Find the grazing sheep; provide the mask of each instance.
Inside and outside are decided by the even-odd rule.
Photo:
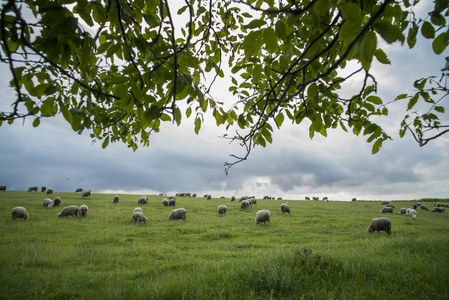
[[[277,200],[282,200],[282,197],[278,197]]]
[[[16,207],[11,210],[12,215],[12,219],[15,220],[17,218],[23,218],[21,219],[27,220],[28,216],[29,216],[25,208],[23,207]]]
[[[119,195],[114,195],[113,199],[113,203],[118,203],[119,201],[119,197],[120,199]]]
[[[390,207],[396,209],[396,207],[395,206],[391,204],[387,204],[387,207]]]
[[[432,212],[444,212],[445,211],[444,208],[440,207],[434,207],[432,210]]]
[[[82,198],[87,197],[89,197],[90,199],[91,194],[91,190],[89,189],[87,189],[83,191],[82,194]]]
[[[305,200],[309,200],[311,199],[307,196],[306,195]]]
[[[172,199],[174,199],[176,202],[176,197],[174,196],[169,196],[169,200]]]
[[[231,202],[234,202],[235,200],[235,196],[232,196],[231,198]]]
[[[83,192],[83,189],[81,188],[77,188],[75,192],[75,193],[82,192]]]
[[[79,217],[81,218],[86,217],[88,210],[88,206],[86,205],[81,205],[79,208]]]
[[[422,210],[426,210],[428,211],[430,210],[426,207],[428,206],[422,205],[420,206]]]
[[[384,218],[374,218],[368,228],[368,232],[371,233],[375,231],[379,232],[380,231],[384,231],[389,235],[391,235],[391,222],[388,218],[382,217]]]
[[[143,210],[139,207],[136,207],[133,212],[133,213],[138,212],[142,212],[143,214]]]
[[[319,201],[319,197],[313,197],[311,198],[315,201]]]
[[[409,208],[407,208],[406,211],[406,216],[410,216],[411,209]]]
[[[32,192],[33,191],[37,192],[38,188],[37,186],[31,186],[30,188],[29,186],[28,192]]]
[[[227,207],[224,205],[219,205],[217,209],[219,215],[221,216],[226,215],[227,211]]]
[[[241,203],[240,206],[241,209],[246,209],[250,206],[250,202],[248,200],[244,200],[239,203]]]
[[[381,205],[385,205],[389,204],[389,201],[383,201],[382,200]]]
[[[263,222],[265,226],[266,222],[268,222],[270,225],[271,213],[269,210],[259,210],[256,214],[255,220],[256,224],[259,224]]]
[[[323,199],[322,200],[326,202],[328,202],[328,200],[329,202],[328,197],[323,197]]]
[[[207,198],[207,200],[211,200],[211,195],[208,195]]]
[[[288,202],[287,202],[285,203],[284,203],[280,205],[281,211],[284,215],[286,213],[290,214],[290,207]]]
[[[176,199],[175,199],[172,198],[168,200],[168,206],[175,206],[176,204]]]
[[[185,221],[186,219],[186,210],[183,208],[173,209],[172,211],[168,217],[168,220],[174,220],[181,219]]]
[[[193,193],[191,197],[197,197],[197,194],[195,192],[194,195]]]
[[[41,187],[41,192],[45,192],[46,191],[46,187],[44,186]]]
[[[416,221],[417,219],[417,214],[416,210],[412,209],[410,211],[410,215],[412,219]]]
[[[384,213],[393,213],[393,208],[391,207],[385,207],[379,212]]]
[[[78,216],[78,211],[79,211],[78,207],[73,205],[74,206],[68,206],[64,207],[62,211],[58,214],[58,218],[65,217],[71,215],[72,217],[74,216]]]
[[[412,204],[413,209],[417,209],[418,205],[417,203],[413,203],[413,206]]]
[[[1,185],[0,188],[0,192],[1,190],[6,191],[6,185]]]
[[[132,214],[132,219],[136,225],[137,224],[140,222],[142,222],[147,223],[147,219],[142,212],[137,211]]]
[[[62,202],[60,197],[55,197],[53,201],[54,203],[54,207],[59,207],[59,206],[61,203]]]
[[[401,208],[398,213],[400,215],[408,213],[407,212],[407,208]]]
[[[164,198],[162,201],[163,206],[169,206],[169,201],[168,200]]]
[[[251,204],[257,205],[257,199],[255,198],[251,198],[247,201],[249,201],[251,206],[253,205]]]
[[[47,195],[51,195],[53,193],[53,189],[51,188],[50,188],[46,191]]]
[[[46,198],[43,201],[43,207],[47,208],[48,209],[52,208],[54,205],[54,201],[50,199]]]
[[[356,198],[351,198],[353,199],[350,201],[355,202],[358,200]]]
[[[138,203],[139,204],[147,204],[148,202],[148,197],[143,196],[139,198]]]

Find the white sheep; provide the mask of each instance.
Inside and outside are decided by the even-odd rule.
[[[384,213],[393,213],[393,208],[391,207],[385,207],[379,212]]]
[[[43,201],[43,207],[47,208],[48,209],[52,208],[54,205],[54,201],[50,199],[46,198]]]
[[[83,206],[82,204],[79,208],[79,217],[81,218],[86,217],[88,210],[88,206],[83,204]]]
[[[139,198],[138,203],[139,204],[147,204],[148,202],[148,197],[143,196]]]
[[[401,208],[398,213],[400,215],[408,213],[407,212],[407,208]]]
[[[287,202],[285,203],[284,203],[280,205],[281,211],[284,215],[286,213],[290,214],[290,207],[288,202]]]
[[[219,205],[217,209],[219,215],[221,216],[226,215],[227,211],[227,207],[224,205]]]
[[[169,201],[168,200],[164,198],[162,201],[163,206],[169,206]]]
[[[412,219],[416,221],[417,219],[417,211],[413,209],[410,210],[410,215]]]
[[[28,192],[34,191],[37,192],[38,188],[37,186],[31,186],[30,188],[29,186]]]
[[[175,206],[176,204],[176,199],[174,198],[169,198],[168,202],[168,206]]]
[[[412,214],[410,213],[411,209],[409,208],[408,208],[406,210],[406,216],[410,216]]]
[[[60,197],[55,197],[53,201],[54,203],[54,207],[59,207],[59,206],[61,203],[62,202]]]
[[[119,197],[120,199],[119,195],[115,195],[113,198],[113,203],[118,203],[119,201]]]
[[[250,206],[250,202],[248,200],[244,200],[239,203],[241,203],[240,206],[241,209],[246,209]]]
[[[185,221],[186,219],[186,213],[187,211],[183,208],[179,208],[177,209],[173,209],[168,218],[168,220],[174,220],[181,219]]]
[[[368,228],[368,232],[371,233],[375,231],[379,232],[380,231],[384,231],[389,235],[391,235],[391,222],[388,218],[382,217],[384,218],[374,218]]]
[[[58,214],[58,218],[65,217],[71,215],[72,217],[74,216],[78,216],[78,211],[79,211],[78,207],[73,205],[74,206],[68,206],[64,207],[62,211]]]
[[[90,198],[91,194],[91,189],[87,189],[83,191],[82,194],[82,198],[87,197],[88,197]]]
[[[270,225],[271,213],[269,210],[259,210],[256,214],[255,220],[256,224],[259,224],[263,222],[265,226],[266,222],[268,222]]]
[[[319,197],[312,197],[313,200],[318,201],[319,201]]]
[[[139,224],[137,223],[142,222],[147,223],[147,219],[142,212],[137,211],[132,214],[132,218],[134,222],[134,223]]]
[[[26,209],[23,207],[16,207],[11,210],[12,218],[14,221],[17,218],[21,218],[25,220],[27,220],[28,216],[29,216]]]

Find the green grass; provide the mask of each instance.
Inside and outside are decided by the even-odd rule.
[[[160,196],[149,196],[149,205],[137,205],[140,195],[122,195],[118,204],[112,204],[113,195],[94,193],[91,199],[83,199],[76,193],[57,193],[62,199],[61,207],[48,210],[41,207],[46,194],[8,191],[0,193],[0,281],[0,299],[290,299],[449,299],[449,213],[435,213],[418,210],[418,221],[396,214],[386,216],[392,221],[392,234],[389,238],[384,232],[368,234],[367,228],[373,218],[381,216],[379,201],[338,202],[290,201],[292,215],[282,215],[279,205],[286,201],[258,200],[258,204],[245,211],[241,210],[238,202],[231,203],[229,199],[178,198],[176,208],[183,207],[187,210],[187,220],[167,221],[172,207],[163,207]],[[90,209],[86,218],[56,218],[63,206],[87,204]],[[272,213],[271,225],[256,225],[254,219],[258,209],[269,209]],[[16,206],[25,206],[30,216],[28,220],[11,220],[11,209]],[[130,216],[136,206],[142,207],[149,223],[135,225]],[[216,209],[219,204],[227,204],[228,214],[220,218]],[[431,208],[435,203],[449,202],[449,199],[426,199],[426,205]],[[411,201],[394,201],[396,208],[411,207]]]

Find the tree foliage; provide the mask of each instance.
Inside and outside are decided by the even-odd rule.
[[[193,119],[196,134],[200,131],[206,113],[211,113],[218,124],[229,128],[239,127],[240,131],[226,137],[241,143],[246,149],[246,154],[226,164],[227,168],[246,158],[255,145],[265,146],[272,141],[273,127],[281,127],[285,121],[308,125],[311,139],[317,133],[326,136],[328,129],[337,128],[365,135],[376,153],[388,136],[372,117],[388,115],[387,105],[377,94],[377,81],[370,71],[374,59],[383,64],[391,63],[380,42],[403,43],[413,49],[419,35],[431,40],[435,55],[441,55],[449,44],[448,0],[436,0],[425,18],[417,18],[413,9],[419,1],[365,0],[281,0],[186,0],[178,7],[180,1],[158,0],[108,0],[16,1],[8,0],[1,7],[0,31],[2,52],[0,58],[11,73],[11,88],[15,90],[15,98],[11,100],[11,111],[0,112],[0,122],[11,124],[15,119],[32,118],[34,126],[38,126],[41,118],[61,113],[76,132],[90,131],[92,138],[103,141],[103,148],[111,142],[122,141],[136,151],[139,144],[148,145],[151,133],[159,131],[162,122],[172,122],[179,125],[184,117]],[[418,103],[430,104],[430,109],[424,113],[413,112],[414,118],[407,114],[402,122],[401,137],[409,130],[421,145],[449,131],[439,119],[445,112],[442,102],[448,95],[448,68],[446,64],[438,77],[418,79],[414,84],[416,94],[400,94],[395,101],[409,100],[409,111]],[[236,99],[230,108],[212,98],[210,91],[217,77],[230,78],[230,91]],[[355,77],[360,78],[357,90],[351,97],[342,97],[346,82]]]

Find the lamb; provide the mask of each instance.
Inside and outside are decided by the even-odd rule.
[[[45,192],[46,190],[46,186],[42,186],[41,188],[41,192]]]
[[[259,210],[256,214],[255,221],[257,225],[263,222],[264,224],[265,225],[267,221],[270,225],[271,213],[269,210]]]
[[[422,205],[420,206],[422,210],[426,210],[428,211],[430,210],[426,207],[428,206]]]
[[[53,193],[53,189],[51,188],[50,188],[46,191],[47,195],[51,195]]]
[[[132,218],[135,224],[139,224],[137,223],[142,222],[147,223],[147,219],[142,212],[137,211],[132,214]]]
[[[139,207],[136,207],[133,212],[133,213],[138,212],[142,212],[143,214],[143,210]]]
[[[148,197],[143,196],[139,198],[138,203],[139,204],[147,204],[148,202]]]
[[[29,186],[28,192],[34,191],[37,192],[38,188],[37,186],[31,186],[30,188]]]
[[[390,237],[391,233],[391,221],[387,218],[383,217],[381,218],[374,218],[371,223],[371,224],[368,228],[368,232],[371,233],[375,231],[379,232],[380,231],[385,231]]]
[[[242,202],[241,200],[240,208],[242,209],[246,209],[250,206],[250,202],[247,200],[243,200]]]
[[[412,219],[416,221],[417,219],[417,214],[416,210],[412,209],[410,211],[410,215]]]
[[[83,191],[82,194],[82,198],[87,197],[89,197],[90,199],[91,194],[91,190],[89,189],[87,189]]]
[[[217,209],[219,215],[221,216],[226,215],[227,211],[227,207],[224,205],[219,205]]]
[[[384,213],[393,213],[393,208],[391,207],[385,207],[379,212]]]
[[[78,211],[79,211],[78,207],[73,205],[74,206],[68,206],[64,207],[62,211],[58,214],[58,218],[65,217],[71,215],[72,217],[74,216],[78,216]]]
[[[88,210],[88,206],[83,204],[83,206],[82,204],[79,208],[79,217],[81,218],[86,217]]]
[[[25,220],[27,220],[27,219],[29,216],[26,209],[23,207],[16,207],[11,210],[12,215],[12,219],[15,220],[17,218],[21,218]]]
[[[168,220],[174,220],[181,219],[185,221],[186,219],[186,210],[183,208],[173,209],[172,211],[168,217]]]
[[[61,203],[62,202],[60,197],[55,197],[53,201],[54,203],[54,207],[59,207],[59,206]]]
[[[412,209],[408,208],[406,210],[406,216],[410,216],[411,214],[411,210]]]
[[[75,193],[82,192],[83,192],[83,189],[81,188],[77,188],[75,192]]]
[[[119,201],[119,197],[120,199],[119,195],[114,195],[113,199],[113,203],[118,203]]]
[[[164,198],[162,201],[164,207],[165,206],[169,206],[169,201],[168,200]]]
[[[54,205],[54,201],[50,199],[46,198],[43,201],[43,207],[48,208],[46,209],[51,209]]]
[[[175,199],[172,198],[168,200],[168,206],[175,206],[176,204],[176,199]]]
[[[432,212],[444,212],[445,211],[444,208],[440,207],[434,207],[432,210]]]
[[[407,208],[401,208],[398,213],[400,215],[408,213],[407,212]]]
[[[6,191],[6,185],[1,185],[0,188],[0,192],[1,190]]]
[[[290,214],[290,207],[288,202],[287,202],[285,203],[284,203],[280,205],[281,211],[284,215],[286,213]]]

